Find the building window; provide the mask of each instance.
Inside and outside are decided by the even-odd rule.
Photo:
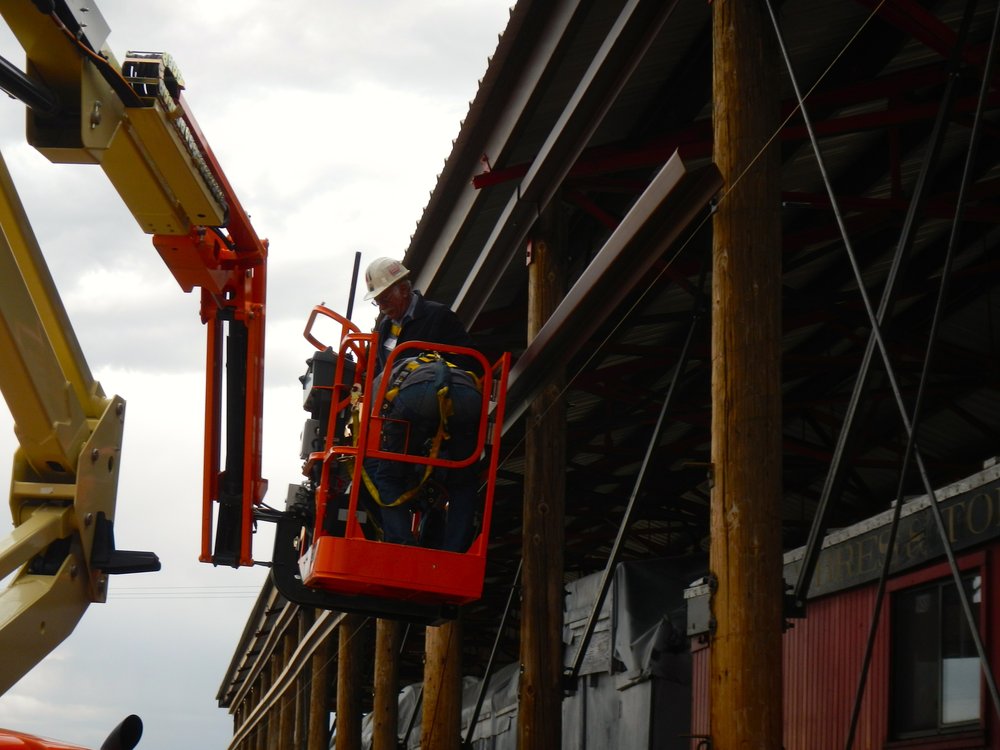
[[[891,722],[893,737],[902,738],[943,733],[977,727],[981,717],[981,676],[978,656],[954,581],[950,578],[895,593],[892,602],[892,666],[891,677],[892,703]],[[980,574],[967,572],[962,579],[976,622],[980,616],[982,592]]]

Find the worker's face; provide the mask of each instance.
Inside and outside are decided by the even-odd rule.
[[[409,305],[410,297],[408,284],[400,281],[393,284],[374,298],[375,303],[383,314],[394,320],[401,320]]]

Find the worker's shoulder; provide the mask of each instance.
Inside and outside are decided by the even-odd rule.
[[[437,314],[452,313],[451,308],[444,304],[428,298],[419,293],[416,293],[417,299],[414,310],[414,314]]]
[[[424,319],[426,322],[433,323],[447,322],[450,325],[459,325],[457,316],[450,307],[442,303],[419,296],[412,315],[414,320]]]

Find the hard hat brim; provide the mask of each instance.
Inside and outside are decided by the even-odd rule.
[[[410,273],[409,269],[404,269],[404,271],[398,276],[387,283],[376,287],[364,295],[363,299],[366,301],[372,300],[394,284],[408,277]]]

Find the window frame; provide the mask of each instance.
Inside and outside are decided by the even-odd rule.
[[[924,748],[938,750],[961,750],[965,748],[981,748],[985,740],[988,712],[985,681],[980,670],[979,679],[980,710],[978,721],[962,725],[953,729],[944,729],[940,726],[935,730],[896,737],[892,735],[891,698],[893,683],[892,661],[894,650],[892,611],[892,599],[883,610],[883,623],[887,633],[885,704],[886,728],[885,748]],[[980,550],[957,558],[957,564],[961,577],[973,572],[980,576],[981,600],[978,615],[978,631],[988,658],[992,663],[996,663],[996,646],[989,637],[990,613],[989,596],[991,592],[987,550]],[[896,594],[938,582],[953,583],[950,565],[945,561],[892,578],[886,585],[886,595],[891,598]]]

